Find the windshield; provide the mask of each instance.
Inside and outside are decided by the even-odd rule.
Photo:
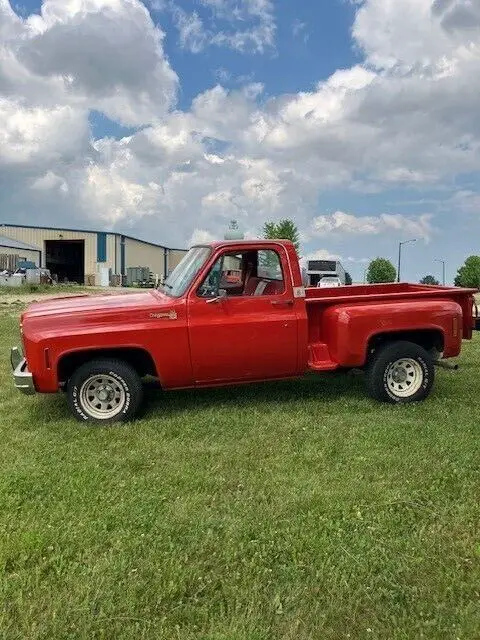
[[[176,297],[183,295],[194,279],[210,254],[210,249],[207,247],[193,247],[187,253],[161,286],[166,294]]]
[[[337,277],[323,277],[321,281],[322,282],[338,282],[339,280],[339,278]]]

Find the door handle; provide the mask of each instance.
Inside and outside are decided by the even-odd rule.
[[[272,300],[271,302],[272,306],[285,306],[283,305],[289,306],[293,306],[294,302],[295,301],[290,299],[288,300]]]

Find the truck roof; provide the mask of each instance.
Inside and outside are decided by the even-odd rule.
[[[293,246],[292,241],[285,239],[280,239],[270,240],[259,238],[260,239],[246,240],[239,239],[237,240],[221,240],[212,242],[204,243],[198,243],[193,246],[206,246],[214,248],[225,247],[230,247],[228,246],[236,247],[240,245],[245,246],[249,246],[268,245],[274,246],[279,244],[286,245]]]

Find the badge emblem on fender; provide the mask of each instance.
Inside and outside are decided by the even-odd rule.
[[[173,310],[171,310],[167,312],[155,313],[150,313],[150,318],[155,319],[165,319],[176,320],[178,316],[177,317],[177,312]]]

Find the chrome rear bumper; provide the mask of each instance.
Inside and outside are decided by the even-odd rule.
[[[14,383],[15,387],[22,393],[26,395],[32,395],[36,393],[32,375],[28,369],[26,360],[22,355],[20,350],[16,347],[11,349],[11,356],[10,356],[13,373]]]

